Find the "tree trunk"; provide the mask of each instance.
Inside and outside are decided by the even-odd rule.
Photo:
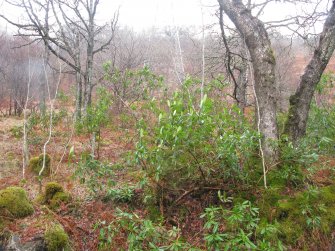
[[[76,75],[77,90],[76,99],[76,112],[75,110],[76,115],[76,117],[75,115],[77,121],[81,121],[82,113],[81,115],[82,107],[82,97],[83,91],[82,84],[82,80],[80,72],[77,72]]]
[[[243,114],[247,103],[247,94],[248,74],[248,63],[247,61],[243,59],[241,63],[238,67],[239,67],[238,72],[237,84],[236,91],[236,98],[238,102],[238,105],[242,112]],[[241,52],[241,53],[245,54],[242,52]]]
[[[87,49],[86,74],[85,76],[86,92],[87,90],[84,108],[85,112],[90,105],[91,105],[92,97],[92,93],[94,85],[93,82],[93,73],[94,51],[94,25],[95,27],[94,20],[95,10],[94,4],[92,0],[90,0],[88,7],[89,11],[88,10],[89,18],[88,28]]]
[[[335,2],[334,0],[332,6],[325,23],[320,38],[318,47],[315,49],[313,57],[305,69],[305,71],[300,80],[300,82],[295,94],[290,97],[290,105],[288,118],[285,127],[285,132],[289,137],[295,143],[305,135],[306,131],[308,116],[315,89],[335,49]]]
[[[277,128],[276,115],[277,91],[275,77],[275,58],[271,47],[271,43],[263,23],[259,20],[251,15],[251,12],[244,5],[241,0],[218,0],[220,6],[229,17],[243,37],[249,51],[252,63],[256,100],[259,117],[259,129],[263,136],[262,143],[262,148],[266,164],[268,167],[277,160],[278,154],[277,150],[273,141],[277,141],[278,137],[278,132]]]

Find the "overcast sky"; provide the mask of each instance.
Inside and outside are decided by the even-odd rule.
[[[204,13],[205,24],[214,20],[213,13],[214,15],[213,8],[205,7],[209,5],[217,5],[216,0],[102,0],[100,9],[101,17],[106,18],[111,15],[116,8],[120,7],[120,16],[119,20],[120,24],[124,24],[134,28],[136,30],[140,30],[152,27],[159,27],[171,25],[182,26],[189,26],[193,25],[198,26],[202,25],[202,9]]]
[[[116,9],[120,8],[119,25],[126,25],[133,28],[134,30],[139,31],[153,27],[157,28],[167,26],[202,26],[202,12],[203,14],[205,24],[211,24],[218,21],[217,20],[214,15],[218,5],[216,0],[100,0],[100,4],[97,17],[100,22],[105,22],[111,19]],[[301,14],[302,9],[307,8],[306,6],[296,6],[292,4],[283,4],[279,1],[271,4],[265,9],[263,20],[277,20],[283,18],[288,15],[292,15]],[[4,0],[0,0],[0,9],[2,13],[4,13],[8,16],[17,18],[19,15],[18,10],[14,8],[9,8],[1,3]],[[323,4],[320,5],[319,10],[325,10],[325,7],[328,0],[323,0]],[[255,2],[259,1],[264,2],[264,0],[255,0]],[[4,27],[4,22],[0,23]]]

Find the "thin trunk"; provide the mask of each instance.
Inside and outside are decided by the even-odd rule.
[[[83,92],[82,87],[82,81],[80,73],[76,73],[77,90],[76,99],[76,121],[80,121],[82,116],[81,112],[82,110],[82,96]]]
[[[27,124],[28,120],[27,115],[27,111],[30,93],[30,88],[31,80],[32,74],[31,76],[30,59],[30,55],[29,57],[28,74],[27,93],[24,108],[23,113],[24,111],[24,115],[23,134],[23,159],[22,174],[22,178],[25,179],[25,175],[26,171],[29,161],[29,152],[28,137]],[[28,54],[29,52],[30,46],[29,48],[28,46]]]
[[[86,88],[87,93],[86,94],[85,105],[84,110],[85,108],[85,112],[90,105],[91,105],[92,97],[92,92],[94,87],[93,80],[93,72],[94,52],[94,25],[95,27],[94,21],[94,17],[95,13],[94,8],[94,4],[92,0],[91,0],[88,7],[89,11],[89,16],[87,46],[87,55],[86,68],[85,83],[87,90]]]
[[[95,157],[96,140],[96,132],[93,132],[91,136],[91,156],[93,160]]]
[[[299,85],[294,95],[290,96],[290,105],[288,118],[285,127],[285,132],[291,139],[295,143],[306,134],[306,131],[308,116],[315,89],[335,49],[335,2],[334,0],[323,29],[320,38],[318,47],[315,49],[313,57],[305,69],[305,71],[301,78]]]

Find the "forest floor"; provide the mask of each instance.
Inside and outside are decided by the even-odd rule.
[[[35,211],[33,215],[19,220],[10,220],[5,229],[20,237],[22,243],[31,242],[37,239],[43,239],[44,232],[50,225],[56,222],[61,224],[70,237],[72,249],[80,251],[88,250],[92,251],[98,250],[99,240],[99,230],[94,228],[97,223],[103,221],[109,222],[115,219],[115,212],[116,208],[126,209],[130,206],[125,203],[106,202],[88,190],[86,186],[80,183],[78,178],[73,175],[80,159],[80,154],[84,152],[90,152],[89,143],[89,135],[73,133],[71,122],[58,123],[53,130],[53,137],[46,149],[52,159],[52,174],[42,179],[42,186],[51,181],[55,181],[62,185],[66,191],[71,194],[72,202],[68,204],[62,204],[57,210],[52,210],[45,206],[40,204],[37,199],[40,193],[40,186],[37,177],[31,171],[27,170],[24,180],[22,174],[22,140],[20,136],[15,135],[15,128],[22,126],[24,119],[16,118],[0,118],[0,190],[9,186],[20,186],[26,190],[30,199],[33,203]],[[101,162],[113,164],[125,159],[127,153],[134,148],[135,136],[134,127],[123,122],[119,119],[115,119],[113,123],[101,132],[99,154]],[[197,246],[202,246],[203,238],[201,231],[204,223],[199,218],[205,207],[211,205],[206,202],[208,194],[196,199],[189,197],[183,202],[189,213],[182,226],[177,225],[182,229],[185,238],[191,243]],[[335,158],[322,158],[315,164],[316,170],[313,176],[314,183],[321,186],[325,186],[333,183]],[[31,156],[38,156],[42,151],[43,144],[47,136],[47,131],[37,128],[31,136],[30,149]],[[136,177],[136,170],[130,173],[128,169],[115,169],[115,180],[122,185],[133,185],[137,182]],[[179,221],[180,215],[172,213],[165,224],[169,227]],[[146,209],[140,204],[131,209],[138,215],[146,215]],[[70,147],[74,148],[75,156],[70,162],[69,157]],[[318,168],[326,165],[327,168]]]
[[[22,174],[22,139],[13,135],[12,129],[23,125],[23,119],[17,118],[0,118],[0,190],[9,186],[22,186],[27,192],[29,197],[34,204],[35,211],[33,215],[21,220],[11,221],[7,228],[11,232],[19,236],[22,242],[29,242],[42,237],[47,226],[54,222],[59,222],[70,236],[72,247],[76,250],[97,250],[99,232],[94,229],[94,225],[100,221],[104,220],[109,221],[113,218],[113,206],[109,203],[105,203],[91,195],[83,184],[73,177],[74,169],[74,164],[69,164],[68,157],[70,147],[74,146],[75,151],[79,154],[84,151],[90,151],[86,147],[89,141],[89,137],[84,135],[73,135],[70,128],[65,124],[58,125],[54,130],[54,136],[47,147],[47,151],[50,155],[52,159],[52,175],[43,179],[42,186],[51,181],[55,181],[62,185],[66,191],[70,193],[73,199],[71,204],[66,205],[62,205],[58,210],[52,211],[45,206],[41,205],[36,201],[40,192],[40,187],[36,176],[27,169],[24,181]],[[101,138],[107,139],[101,143],[100,150],[100,160],[111,163],[115,163],[123,153],[127,152],[132,146],[129,132],[125,131],[110,129],[102,132]],[[31,146],[31,156],[37,156],[42,152],[41,141],[36,144]],[[46,138],[45,132],[39,132],[33,136],[37,141]],[[124,175],[121,170],[117,177],[121,179]]]

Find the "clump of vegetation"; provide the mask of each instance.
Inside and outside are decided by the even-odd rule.
[[[119,242],[114,242],[115,239],[124,240],[125,246],[120,248],[126,250],[198,250],[196,249],[191,249],[191,245],[182,240],[180,229],[173,227],[172,229],[168,230],[161,225],[155,224],[150,220],[145,219],[134,213],[130,213],[117,209],[115,220],[109,223],[103,222],[98,223],[95,227],[100,229],[100,233],[99,240],[100,238],[99,247],[103,250],[113,250],[120,249]]]
[[[127,203],[131,202],[135,194],[135,191],[136,187],[134,186],[124,185],[124,186],[117,188],[112,188],[108,189],[106,193],[105,200],[112,200],[118,202],[123,202]]]
[[[108,111],[112,103],[112,98],[110,92],[105,88],[97,88],[97,100],[93,103],[87,108],[86,114],[82,121],[77,125],[77,130],[83,129],[91,135],[91,156],[94,158],[96,150],[99,157],[100,142],[100,138],[101,130],[105,124],[106,125],[109,120]]]
[[[11,128],[10,131],[13,137],[14,136],[16,138],[21,138],[23,135],[23,127],[21,126],[15,126]]]
[[[50,226],[46,231],[44,235],[44,237],[46,245],[48,251],[66,251],[70,250],[70,245],[69,238],[67,234],[61,225],[57,224]]]
[[[208,250],[282,250],[285,248],[279,238],[279,231],[277,225],[268,223],[267,221],[261,221],[260,219],[259,208],[255,207],[250,201],[246,201],[233,203],[232,198],[226,198],[218,194],[223,205],[216,207],[205,208],[205,212],[201,217],[206,220],[204,225],[206,246],[207,246]]]
[[[69,193],[65,192],[64,189],[59,183],[55,182],[50,182],[46,184],[44,194],[38,199],[40,200],[42,204],[46,204],[47,205],[52,209],[57,209],[61,204],[62,203],[67,203],[71,201],[71,197]]]
[[[43,154],[42,154],[37,157],[34,157],[30,159],[29,164],[29,168],[33,173],[38,175],[41,170],[43,166],[44,156]],[[50,175],[51,171],[51,158],[49,154],[46,154],[45,157],[45,167],[42,173],[42,176],[46,176]]]
[[[238,108],[233,106],[225,107],[206,96],[199,102],[185,90],[181,92],[176,92],[171,100],[159,107],[153,104],[152,111],[157,115],[156,123],[147,123],[141,121],[139,131],[139,141],[137,142],[135,155],[137,163],[142,166],[148,178],[153,181],[149,190],[158,192],[152,195],[161,199],[163,194],[171,194],[171,191],[199,189],[203,187],[219,187],[223,184],[245,184],[250,181],[249,177],[250,171],[257,170],[257,165],[252,162],[258,146],[258,133],[254,131],[243,117]]]
[[[282,237],[286,243],[293,245],[297,245],[299,241],[303,243],[308,243],[306,240],[312,239],[316,243],[321,240],[317,238],[321,235],[331,236],[330,235],[335,226],[335,185],[331,185],[322,188],[312,187],[305,191],[296,193],[294,196],[279,200],[277,204],[277,209],[276,214],[282,235]]]
[[[89,154],[81,154],[81,158],[76,168],[74,175],[79,178],[80,182],[86,184],[89,189],[93,194],[97,195],[100,191],[106,191],[110,187],[115,186],[115,177],[114,171],[111,165],[106,163],[101,162],[95,159]]]
[[[0,211],[2,215],[10,214],[7,216],[11,217],[18,218],[23,218],[30,215],[34,213],[34,209],[32,205],[28,199],[26,192],[23,188],[17,187],[8,187],[8,188],[1,190],[0,191]]]

